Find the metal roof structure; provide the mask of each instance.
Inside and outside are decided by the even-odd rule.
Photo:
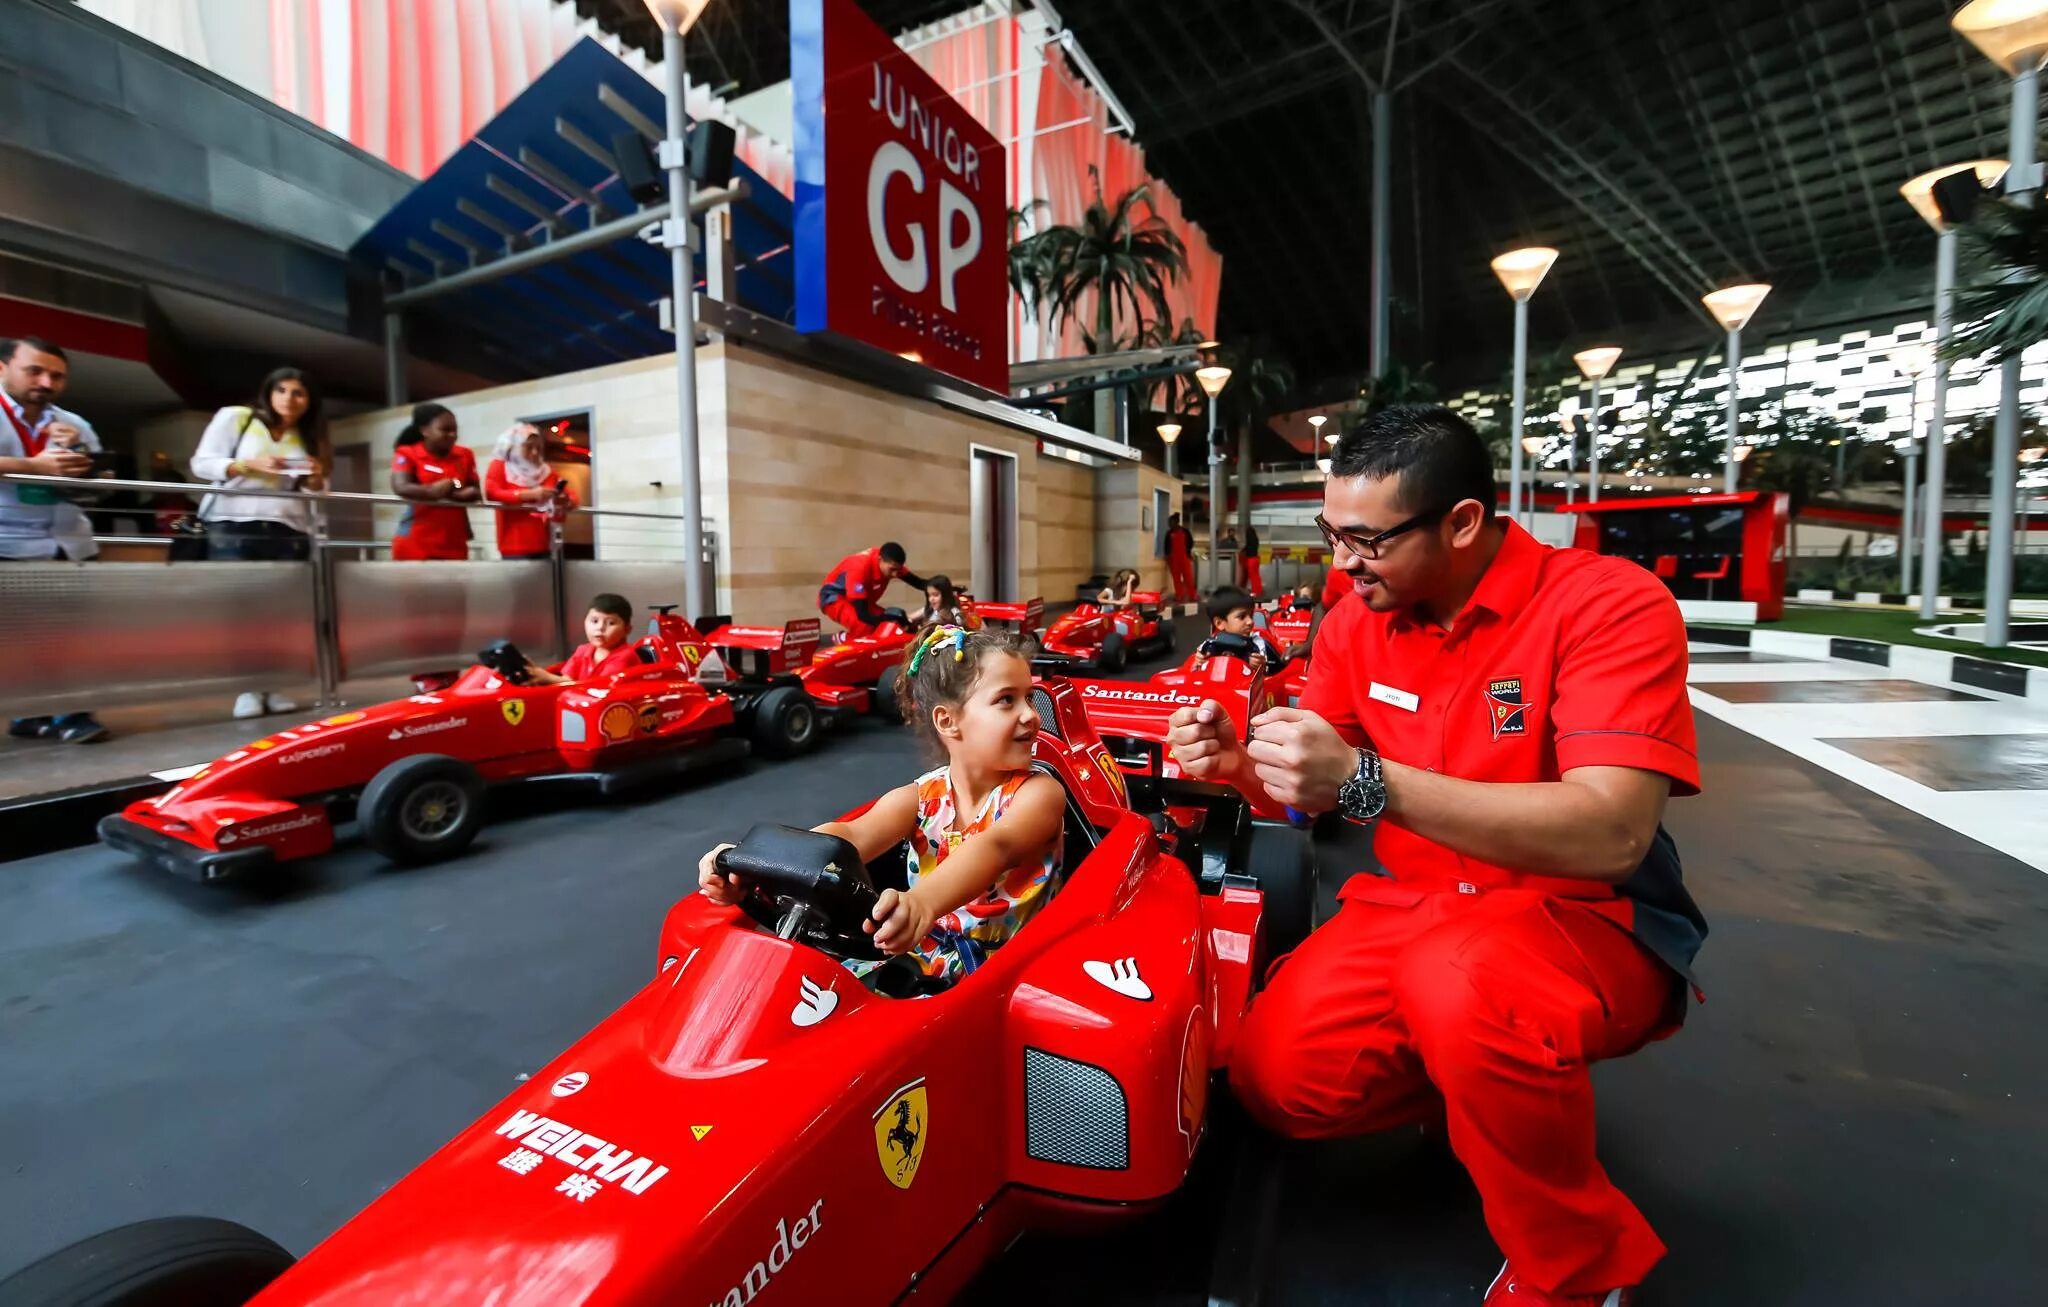
[[[573,47],[372,227],[350,251],[351,259],[384,278],[388,303],[422,300],[431,292],[448,291],[412,312],[428,315],[409,329],[415,338],[443,327],[473,334],[512,375],[545,375],[669,352],[674,342],[659,320],[659,304],[671,291],[667,251],[632,237],[632,229],[666,215],[665,200],[644,207],[626,191],[612,153],[615,137],[635,133],[650,144],[661,139],[663,93],[598,43],[587,38]],[[747,184],[748,196],[733,206],[736,297],[742,306],[780,321],[793,314],[789,200],[737,161],[734,178]],[[496,277],[469,275],[510,257],[551,248],[563,256]],[[624,230],[604,240],[608,223]]]
[[[1906,178],[1941,164],[2004,153],[2005,78],[1949,30],[1949,0],[1203,0],[1052,0],[1132,118],[1152,172],[1168,180],[1225,258],[1220,333],[1266,336],[1303,378],[1362,372],[1367,358],[1370,134],[1363,74],[1406,86],[1394,97],[1394,357],[1435,364],[1439,380],[1492,380],[1507,355],[1508,302],[1486,265],[1491,255],[1523,243],[1555,244],[1564,254],[1531,305],[1536,352],[1625,336],[1632,349],[1685,348],[1714,336],[1696,296],[1731,280],[1769,279],[1778,289],[1752,329],[1761,337],[1909,311],[1928,295],[1933,240],[1896,191]],[[786,0],[714,0],[687,41],[691,74],[738,95],[786,76]],[[659,40],[642,0],[575,0],[624,39],[658,53]],[[891,31],[935,20],[963,7],[963,0],[860,0]]]

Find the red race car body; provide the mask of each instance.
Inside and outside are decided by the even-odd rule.
[[[481,825],[484,788],[505,782],[543,780],[589,783],[607,794],[655,778],[737,761],[749,752],[748,736],[771,753],[799,752],[815,738],[815,719],[794,677],[738,677],[715,689],[697,679],[713,643],[689,623],[660,609],[636,649],[641,665],[600,679],[564,686],[519,683],[523,658],[505,644],[484,651],[496,664],[419,677],[420,694],[274,732],[216,760],[159,796],[135,802],[98,825],[102,842],[162,868],[203,881],[217,880],[267,864],[326,853],[334,843],[334,822],[353,808],[369,844],[396,862],[426,861],[459,853]],[[816,641],[817,621],[811,618],[776,632],[778,642]]]
[[[1033,689],[1043,722],[1035,764],[1060,780],[1069,794],[1062,881],[1039,914],[972,974],[925,998],[893,998],[865,987],[834,956],[819,894],[760,904],[779,929],[693,894],[666,914],[649,982],[603,1022],[306,1255],[253,1300],[262,1307],[384,1307],[392,1303],[696,1304],[945,1302],[1025,1228],[1113,1223],[1164,1199],[1182,1183],[1205,1130],[1212,1073],[1225,1063],[1256,978],[1272,940],[1268,890],[1313,892],[1314,862],[1301,832],[1254,828],[1229,792],[1191,785],[1144,795],[1142,816],[1070,685],[1048,680]]]
[[[1160,594],[1153,592],[1135,592],[1128,606],[1110,606],[1084,601],[1055,622],[1040,641],[1047,655],[1111,673],[1122,669],[1132,657],[1141,658],[1175,650],[1176,636],[1172,618],[1162,615]]]
[[[845,638],[818,651],[812,661],[798,673],[804,688],[814,700],[830,709],[861,714],[873,710],[890,713],[893,702],[892,694],[878,694],[878,688],[885,679],[893,685],[896,667],[915,635],[906,623],[892,619],[883,622],[868,636]]]

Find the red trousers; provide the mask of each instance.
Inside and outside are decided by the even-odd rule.
[[[1198,601],[1201,597],[1195,582],[1191,558],[1187,555],[1169,556],[1168,560],[1174,594],[1178,601]]]
[[[1278,1134],[1306,1138],[1361,1134],[1445,1116],[1450,1144],[1481,1194],[1487,1227],[1519,1277],[1546,1291],[1578,1295],[1638,1284],[1666,1250],[1639,1211],[1615,1188],[1596,1159],[1591,1062],[1633,1051],[1668,1028],[1679,980],[1616,923],[1584,903],[1525,890],[1432,891],[1362,876],[1346,887],[1342,910],[1280,964],[1246,1018],[1230,1067],[1232,1087],[1254,1116]]]
[[[1264,590],[1260,558],[1256,554],[1246,553],[1242,559],[1242,569],[1245,589],[1255,599],[1263,598]]]
[[[877,625],[866,620],[854,602],[844,598],[820,607],[821,613],[844,628],[848,638],[857,638],[872,635]]]

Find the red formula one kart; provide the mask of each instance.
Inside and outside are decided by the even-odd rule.
[[[845,637],[818,652],[812,662],[799,673],[803,686],[822,709],[834,714],[855,714],[873,711],[893,721],[899,717],[894,688],[903,654],[916,637],[901,609],[888,609],[889,617],[868,636]],[[993,624],[1011,624],[1027,633],[1038,631],[1043,619],[1043,601],[1037,598],[1014,604],[975,603],[964,597],[960,601],[982,621]]]
[[[124,1307],[172,1272],[186,1275],[178,1303],[380,1307],[395,1303],[713,1304],[945,1302],[1024,1229],[1105,1225],[1161,1203],[1182,1184],[1207,1127],[1211,1075],[1224,1064],[1265,958],[1306,932],[1315,868],[1304,833],[1253,824],[1237,795],[1214,787],[1146,780],[1128,790],[1071,686],[1055,679],[1034,689],[1044,726],[1035,764],[1061,781],[1069,797],[1062,875],[1041,912],[978,970],[941,989],[898,959],[857,982],[840,960],[874,955],[863,929],[880,884],[902,883],[900,854],[863,867],[844,840],[783,827],[757,826],[723,861],[757,886],[744,907],[720,908],[694,893],[667,913],[648,983],[624,1005],[297,1263],[253,1232],[220,1221],[149,1222],[91,1238],[0,1283],[0,1302],[71,1302],[87,1277],[116,1275],[131,1295],[93,1298],[104,1307]]]
[[[783,628],[722,628],[712,640],[664,606],[635,648],[641,665],[603,679],[566,686],[527,684],[526,657],[508,642],[493,643],[466,672],[423,674],[415,696],[278,731],[216,760],[161,796],[136,802],[98,824],[101,841],[159,867],[203,881],[217,881],[264,865],[326,853],[334,843],[334,825],[352,809],[366,843],[392,862],[419,863],[452,856],[468,846],[482,825],[486,787],[512,781],[578,782],[608,796],[650,781],[736,761],[755,747],[778,757],[802,752],[815,742],[819,716],[792,669],[803,664],[818,639],[816,618]],[[699,682],[698,671],[714,645],[724,646],[729,666],[754,651],[760,665],[713,688]]]
[[[1047,655],[1092,669],[1113,673],[1122,670],[1132,658],[1143,658],[1175,651],[1177,637],[1172,619],[1161,612],[1161,595],[1155,592],[1135,592],[1128,607],[1112,607],[1084,601],[1053,624],[1040,642]]]
[[[1263,615],[1264,627],[1277,645],[1284,649],[1307,640],[1314,619],[1313,600],[1302,600],[1292,594],[1282,595],[1270,613]]]

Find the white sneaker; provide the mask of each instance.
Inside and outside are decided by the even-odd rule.
[[[233,710],[233,716],[238,719],[256,718],[265,714],[264,696],[256,693],[242,693],[236,699]]]
[[[277,694],[266,693],[262,697],[266,710],[270,713],[289,713],[297,711],[299,706],[296,702]]]

